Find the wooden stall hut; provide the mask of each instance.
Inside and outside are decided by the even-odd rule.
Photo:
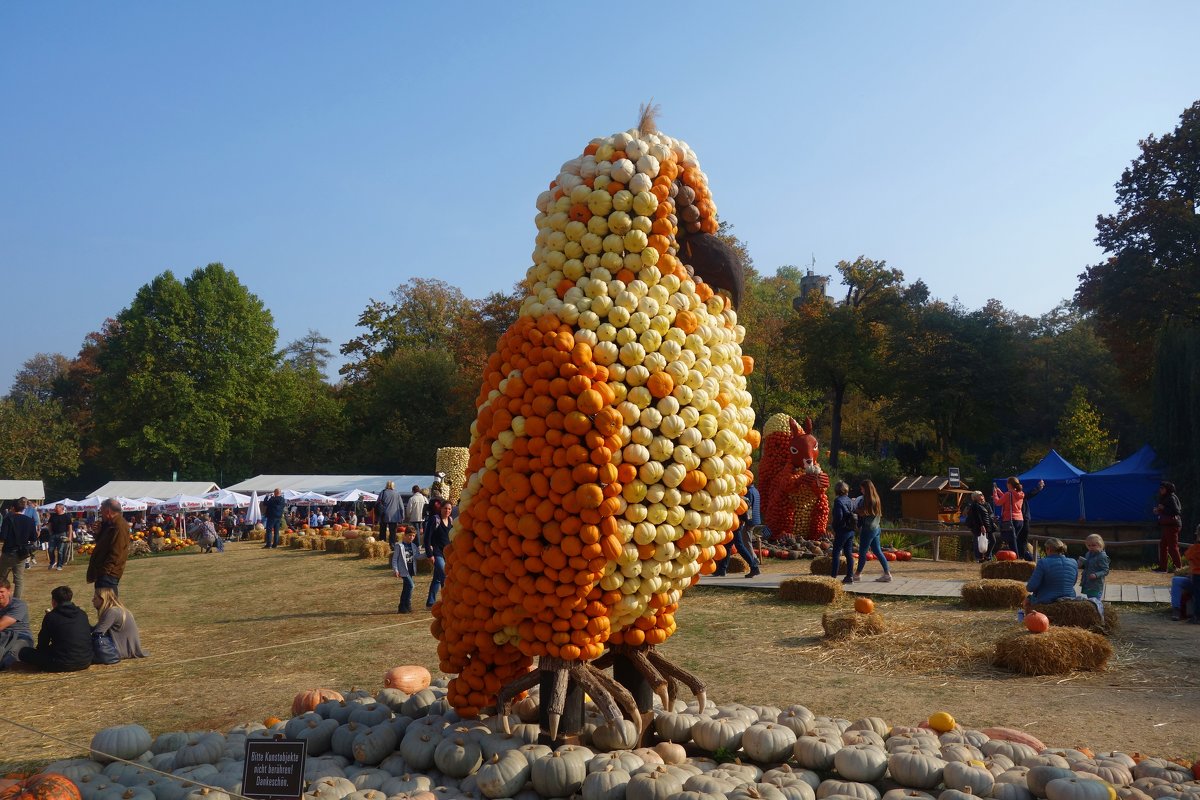
[[[904,477],[892,487],[892,491],[899,493],[901,502],[901,527],[936,531],[958,528],[960,516],[970,501],[971,489],[965,482],[960,480],[957,487],[951,485],[950,479],[947,475]],[[957,558],[960,552],[970,552],[969,546],[964,546],[956,536],[933,536],[931,541],[935,558]]]

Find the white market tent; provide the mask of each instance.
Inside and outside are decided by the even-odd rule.
[[[171,513],[192,512],[213,508],[214,501],[201,497],[180,494],[164,500],[158,505],[151,508],[155,513]]]
[[[427,489],[434,481],[434,475],[258,475],[227,487],[228,490],[244,493],[258,492],[261,497],[272,493],[274,489],[317,492],[321,494],[332,495],[359,489],[374,493],[381,491],[389,481],[393,481],[398,492],[403,495],[410,495],[413,484]]]
[[[111,481],[89,494],[88,497],[111,497],[115,496],[133,498],[168,498],[178,495],[201,496],[219,489],[218,485],[210,481]]]
[[[9,480],[0,480],[0,499],[13,500],[24,497],[30,500],[44,500],[46,496],[43,482],[39,480]]]
[[[377,494],[359,489],[355,489],[347,492],[339,493],[330,497],[339,503],[364,502],[375,502],[379,499]]]
[[[251,503],[251,499],[249,495],[242,494],[225,489],[222,489],[217,491],[206,493],[203,497],[213,502],[214,507],[219,508],[242,508],[246,507]]]

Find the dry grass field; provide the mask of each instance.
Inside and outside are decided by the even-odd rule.
[[[167,730],[217,728],[286,713],[297,690],[318,686],[380,688],[384,670],[401,663],[421,663],[436,673],[435,647],[422,606],[429,576],[419,577],[413,615],[397,615],[399,583],[382,563],[344,555],[282,549],[268,552],[251,543],[231,545],[224,554],[163,556],[130,562],[121,595],[137,616],[149,658],[62,676],[19,671],[0,673],[0,716],[66,740],[61,743],[0,722],[0,769],[12,769],[82,752],[95,731],[105,726],[137,721],[156,733]],[[934,710],[948,710],[967,726],[1008,725],[1029,731],[1050,743],[1192,758],[1200,749],[1200,675],[1200,627],[1169,622],[1163,606],[1124,606],[1108,671],[1047,678],[1020,678],[990,665],[994,642],[1017,629],[1010,611],[971,611],[946,600],[877,599],[889,629],[879,636],[828,644],[822,637],[821,608],[778,601],[773,593],[695,588],[687,596],[678,617],[679,631],[662,650],[706,680],[714,700],[770,704],[804,703],[816,713],[854,718],[875,714],[900,725],[919,722]],[[28,571],[25,591],[38,625],[52,586],[70,584],[86,603],[91,598],[81,562],[61,572]],[[906,574],[948,578],[977,577],[974,565],[914,561],[902,566]],[[1115,574],[1113,580],[1155,584],[1165,579],[1144,572]],[[806,562],[775,562],[769,571],[803,572]]]

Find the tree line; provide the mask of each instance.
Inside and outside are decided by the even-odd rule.
[[[750,384],[760,422],[776,411],[815,418],[828,472],[884,482],[904,474],[934,474],[954,465],[980,482],[1027,469],[1052,446],[1086,471],[1101,468],[1151,440],[1188,498],[1200,480],[1194,457],[1200,436],[1200,218],[1198,214],[1200,101],[1185,111],[1175,132],[1141,142],[1142,152],[1117,184],[1118,213],[1097,218],[1097,239],[1107,258],[1083,271],[1076,295],[1042,316],[1024,316],[993,299],[977,310],[932,296],[927,286],[878,259],[862,256],[837,263],[831,292],[802,290],[812,278],[794,264],[761,273],[729,224],[720,233],[742,254],[747,282],[740,317],[748,332],[742,349],[757,362]],[[109,477],[212,479],[224,485],[260,472],[431,472],[436,447],[467,444],[481,370],[500,335],[516,318],[524,287],[473,299],[445,281],[413,277],[381,300],[371,299],[357,319],[359,334],[338,348],[346,363],[331,381],[332,342],[315,330],[281,347],[271,312],[225,266],[210,263],[181,280],[168,270],[141,288],[127,307],[86,336],[75,357],[40,353],[26,362],[0,406],[0,475],[46,479],[57,488],[91,489]]]

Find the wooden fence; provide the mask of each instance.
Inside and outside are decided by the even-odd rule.
[[[941,541],[945,537],[970,538],[969,547],[973,552],[974,544],[974,535],[968,530],[961,528],[939,528],[935,529],[925,528],[890,527],[881,529],[881,533],[894,533],[914,537],[929,537],[931,541],[932,557],[934,561],[940,561]],[[1159,538],[1130,540],[1110,540],[1106,538],[1105,543],[1106,550],[1128,547],[1141,547],[1149,545],[1158,546]],[[1056,538],[1068,545],[1085,545],[1085,539],[1031,534],[1028,538],[1031,543],[1035,543],[1035,559],[1037,555],[1036,543],[1052,538]]]

